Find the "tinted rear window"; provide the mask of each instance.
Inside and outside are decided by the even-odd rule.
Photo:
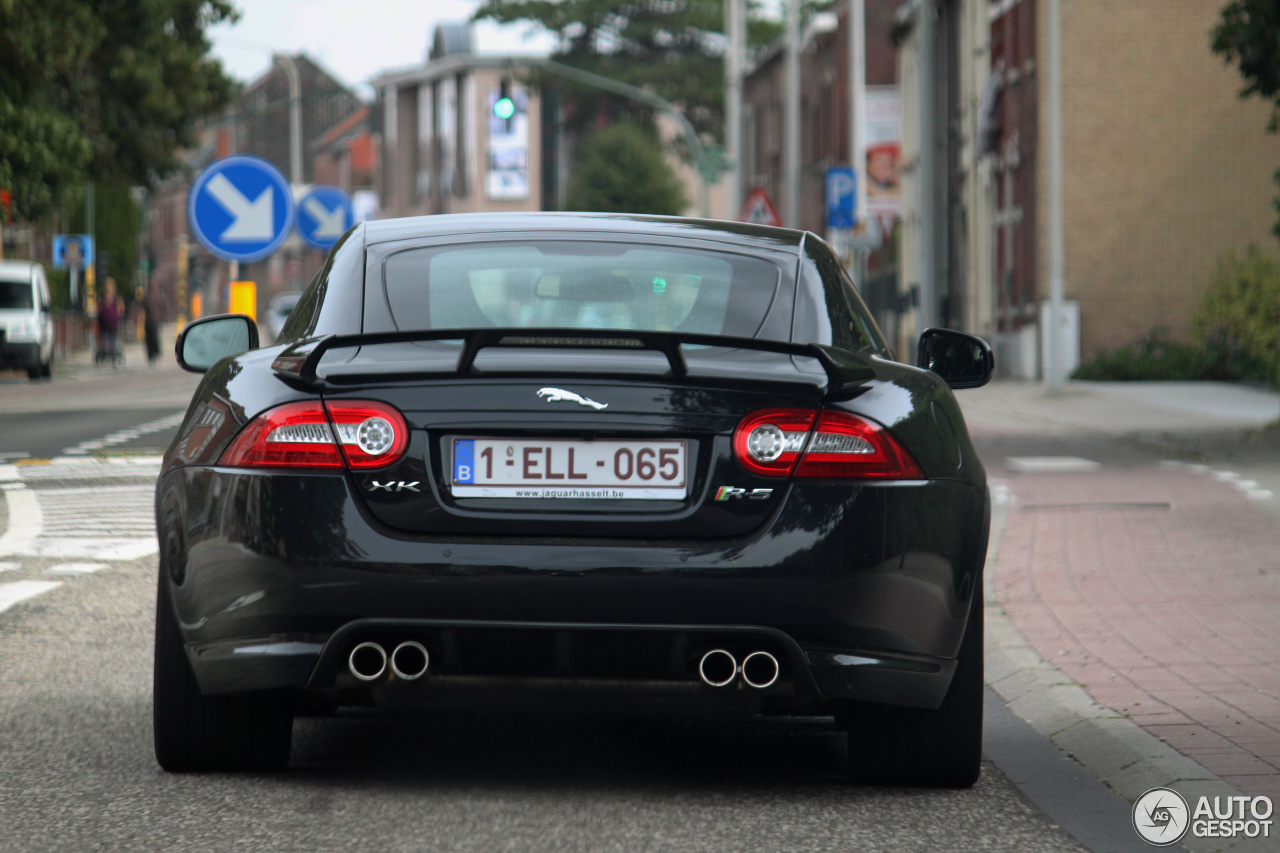
[[[769,261],[741,255],[663,246],[581,241],[547,241],[422,248],[399,252],[385,261],[384,280],[388,303],[398,329],[497,327],[630,329],[752,336],[761,326],[779,284],[779,269]]]

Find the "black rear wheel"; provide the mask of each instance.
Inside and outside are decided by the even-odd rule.
[[[157,604],[153,696],[154,747],[157,761],[166,771],[179,772],[222,770],[227,771],[268,771],[284,769],[289,761],[293,717],[289,695],[279,690],[227,696],[205,697],[201,692],[186,656],[168,589],[168,581],[162,569]]]
[[[966,788],[976,783],[980,773],[982,743],[983,667],[983,610],[980,592],[976,592],[958,658],[957,669],[942,705],[936,710],[869,705],[857,707],[843,720],[849,732],[848,758],[851,781],[857,784]]]

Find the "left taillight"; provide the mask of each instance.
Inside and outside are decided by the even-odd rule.
[[[318,401],[291,403],[264,412],[245,427],[222,455],[218,465],[230,467],[271,467],[342,468],[345,463],[355,469],[383,468],[399,459],[407,446],[408,432],[403,416],[393,407],[381,402],[344,400],[323,404]]]

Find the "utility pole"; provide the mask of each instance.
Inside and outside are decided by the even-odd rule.
[[[937,9],[934,0],[926,0],[917,6],[918,53],[916,98],[917,102],[918,140],[917,168],[918,208],[920,212],[919,237],[917,243],[918,283],[918,305],[914,332],[917,336],[925,329],[938,325],[938,270],[937,257],[939,216],[937,212],[939,173],[938,153],[940,133],[937,123],[938,80],[936,51]]]
[[[865,8],[864,0],[848,0],[849,104],[849,163],[854,172],[856,185],[855,212],[855,233],[864,232],[869,227],[867,203],[866,142],[866,107]],[[864,285],[866,279],[867,251],[855,247],[851,252],[851,273],[859,288]]]
[[[864,227],[867,215],[866,126],[865,0],[849,0],[849,50],[850,64],[848,78],[850,82],[850,163],[857,177],[856,217],[858,226]]]
[[[1061,61],[1060,0],[1048,0],[1047,12],[1048,38],[1048,67],[1047,71],[1049,159],[1049,254],[1050,302],[1045,331],[1047,346],[1045,370],[1045,377],[1051,390],[1060,391],[1064,387],[1066,371],[1062,356],[1062,333],[1064,274],[1062,123],[1061,112]]]
[[[725,125],[726,155],[732,166],[728,196],[728,214],[731,218],[738,216],[742,203],[742,194],[744,186],[744,174],[742,128],[742,107],[743,101],[742,82],[743,62],[745,50],[745,0],[726,0],[726,30],[729,41],[726,56],[726,90]]]
[[[786,196],[784,221],[788,228],[801,228],[799,212],[801,123],[800,107],[801,97],[799,56],[801,47],[800,24],[800,0],[786,0],[786,33],[787,45],[784,81],[784,179]]]
[[[294,58],[286,54],[276,54],[275,59],[284,69],[288,78],[290,93],[290,183],[297,185],[303,183],[302,156],[302,124],[300,76]]]

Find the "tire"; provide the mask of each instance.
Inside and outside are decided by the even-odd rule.
[[[286,768],[290,757],[293,715],[289,695],[280,690],[227,696],[206,697],[201,693],[186,656],[183,641],[172,606],[166,569],[162,569],[157,600],[153,701],[154,750],[158,763],[169,772],[230,771],[274,771]]]
[[[958,788],[972,787],[979,778],[982,752],[983,666],[983,610],[979,585],[973,594],[974,599],[952,682],[941,706],[936,710],[865,705],[853,709],[844,721],[849,733],[848,755],[850,780],[856,784]]]

